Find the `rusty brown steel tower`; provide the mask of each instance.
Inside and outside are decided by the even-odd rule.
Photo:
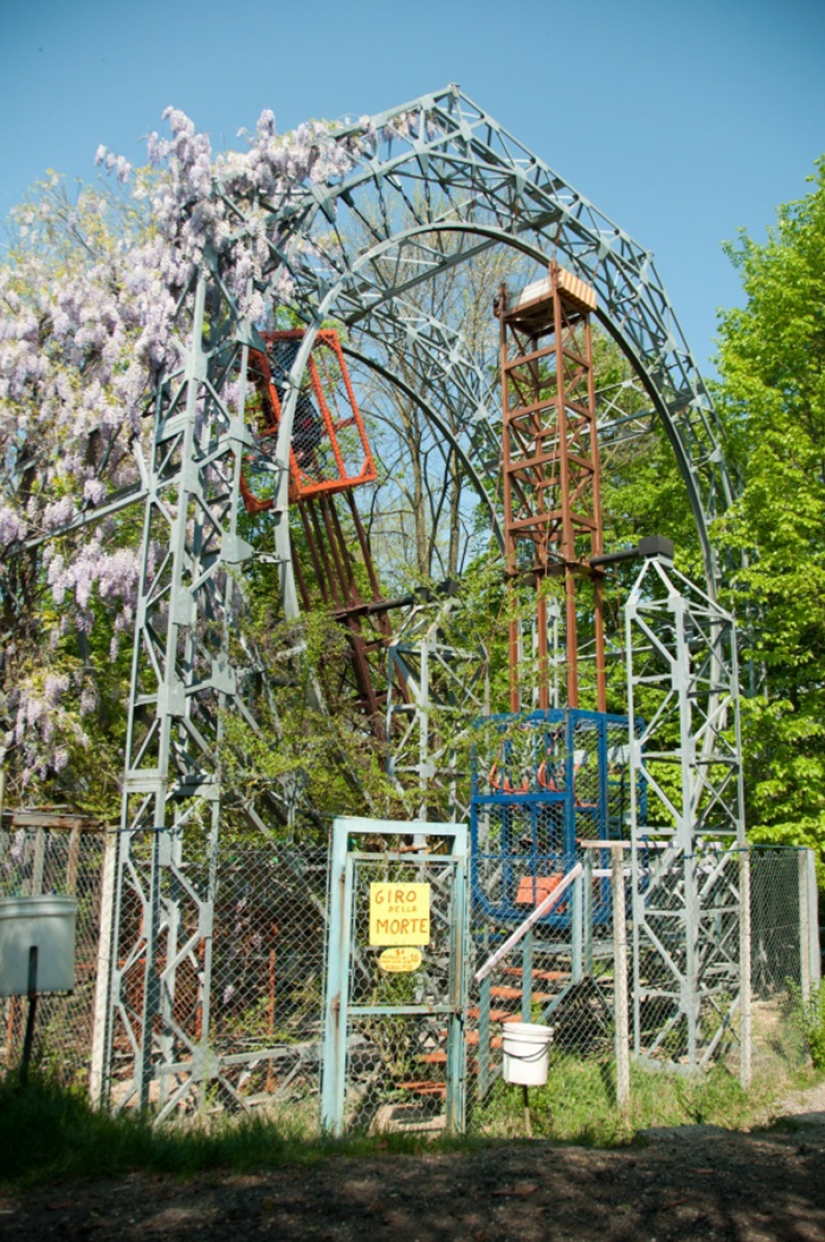
[[[512,303],[503,285],[494,306],[500,324],[503,421],[503,471],[505,571],[511,583],[524,574],[531,574],[537,589],[546,576],[559,576],[564,582],[567,705],[579,706],[577,581],[585,576],[593,581],[597,710],[606,711],[602,571],[590,562],[603,551],[602,519],[590,317],[596,306],[596,294],[592,288],[553,261],[547,277],[526,287]],[[539,591],[537,603],[539,708],[549,708],[546,600]],[[510,709],[519,711],[519,622],[510,620]]]

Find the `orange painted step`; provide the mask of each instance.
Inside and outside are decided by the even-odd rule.
[[[447,1053],[441,1050],[437,1050],[429,1053],[417,1055],[416,1060],[429,1064],[438,1065],[444,1065],[447,1061]]]
[[[442,1098],[446,1098],[446,1084],[432,1081],[410,1081],[408,1082],[401,1082],[394,1084],[398,1089],[407,1090],[419,1094],[436,1096]]]
[[[511,1010],[491,1009],[489,1015],[490,1022],[501,1022],[512,1016]],[[475,1020],[480,1018],[480,1007],[472,1007],[467,1010],[467,1016]]]
[[[501,986],[497,986],[490,989],[490,995],[500,999],[515,1000],[520,1000],[522,996],[522,989],[513,987]],[[539,992],[532,992],[532,1001],[541,1002],[552,1000],[552,995]]]
[[[479,1033],[476,1029],[465,1033],[465,1044],[469,1046],[477,1046],[479,1042]],[[491,1047],[496,1048],[501,1047],[504,1039],[500,1036],[492,1036],[489,1041]]]
[[[569,972],[559,971],[549,971],[538,969],[533,969],[532,973],[532,977],[536,979],[542,979],[548,981],[556,981],[569,978]],[[522,978],[524,973],[522,967],[504,967],[502,973]]]

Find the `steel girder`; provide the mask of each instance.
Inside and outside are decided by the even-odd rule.
[[[391,746],[388,774],[403,787],[421,790],[420,819],[434,812],[427,799],[438,801],[436,809],[447,821],[464,822],[469,820],[469,804],[462,791],[469,788],[470,772],[461,768],[457,752],[460,745],[469,752],[468,740],[473,721],[489,714],[488,655],[482,647],[472,651],[458,646],[446,636],[445,629],[456,608],[456,601],[448,598],[435,605],[422,602],[414,604],[403,619],[388,648],[388,674],[387,735]],[[453,735],[445,742],[444,734],[451,731]],[[445,730],[447,720],[452,729]]]
[[[250,435],[245,406],[247,353],[264,345],[254,326],[242,320],[223,280],[225,256],[207,254],[181,309],[180,335],[189,339],[181,374],[163,376],[156,391],[154,436],[149,461],[139,460],[141,488],[116,503],[144,502],[143,563],[136,626],[110,978],[109,1020],[105,1034],[105,1090],[113,1088],[117,1061],[131,1066],[119,1101],[145,1104],[156,1095],[167,1112],[194,1094],[202,1103],[208,1086],[241,1103],[226,1060],[214,1047],[210,1022],[210,972],[221,823],[229,806],[264,832],[268,822],[242,790],[228,789],[220,763],[225,719],[238,713],[250,729],[258,728],[248,687],[261,666],[239,641],[237,615],[243,604],[242,570],[254,554],[237,532],[241,455],[252,454],[275,477],[275,555],[286,616],[300,613],[290,558],[288,511],[289,449],[297,394],[316,331],[327,316],[346,326],[348,352],[405,388],[378,346],[406,359],[418,389],[407,393],[454,448],[495,515],[486,489],[497,470],[500,447],[494,372],[451,324],[421,309],[415,290],[493,246],[503,245],[543,265],[554,254],[599,292],[599,318],[624,351],[653,411],[666,430],[684,477],[704,554],[708,594],[714,596],[716,569],[707,524],[729,501],[730,491],[714,412],[649,254],[454,86],[373,117],[376,133],[350,173],[331,183],[293,187],[286,206],[273,208],[267,233],[270,257],[263,293],[275,303],[286,276],[294,284],[293,308],[308,326],[290,375],[277,442],[270,456]],[[599,423],[606,445],[638,433],[651,417],[646,409],[630,414],[611,393]],[[246,229],[245,202],[233,202],[239,235]],[[273,813],[286,819],[288,794],[283,790]]]
[[[455,338],[446,349],[444,332],[408,296],[423,283],[499,242],[543,263],[554,254],[598,291],[600,320],[630,360],[671,443],[684,478],[702,546],[709,594],[715,595],[716,564],[708,533],[708,523],[728,506],[731,495],[715,413],[650,254],[454,86],[374,117],[380,141],[340,183],[308,189],[304,205],[293,202],[294,221],[277,258],[290,269],[295,283],[295,302],[311,328],[329,314],[349,326],[353,339],[384,339],[393,331],[402,349],[426,354],[430,367],[424,389],[448,404],[460,436],[471,443],[496,406],[483,365],[464,366],[468,353]]]
[[[680,1063],[693,1071],[707,1064],[720,1046],[730,1038],[735,1017],[748,1003],[749,963],[743,956],[741,932],[749,911],[743,896],[746,851],[736,635],[733,617],[664,560],[651,557],[640,570],[624,610],[630,730],[634,1044],[637,1056]],[[641,815],[637,797],[640,779],[647,789],[647,813]]]
[[[238,631],[242,568],[254,552],[237,530],[242,456],[253,447],[244,412],[248,348],[261,342],[250,323],[242,321],[220,278],[215,257],[209,255],[181,300],[181,330],[190,332],[185,365],[158,386],[147,479],[142,556],[128,715],[124,787],[117,856],[113,937],[109,952],[109,1006],[102,1059],[104,1092],[119,1104],[159,1102],[162,1115],[184,1101],[194,1084],[211,1084],[230,1099],[238,1095],[212,1048],[210,1021],[212,955],[220,826],[229,809],[261,830],[266,824],[243,790],[224,790],[221,768],[226,719],[237,713],[246,729],[258,730],[248,687],[261,668]]]

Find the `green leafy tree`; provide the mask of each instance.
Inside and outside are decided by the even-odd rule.
[[[759,840],[813,845],[823,863],[825,846],[825,157],[819,159],[809,195],[779,208],[777,225],[761,245],[745,234],[727,250],[742,279],[747,304],[721,315],[719,406],[729,428],[733,453],[744,477],[741,497],[723,522],[722,539],[743,555],[744,567],[733,576],[739,616],[749,607],[754,620],[746,637],[745,681],[752,680],[744,713],[747,799],[751,836]]]

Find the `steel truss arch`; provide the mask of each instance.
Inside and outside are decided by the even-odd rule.
[[[641,381],[673,449],[686,486],[703,553],[708,589],[715,595],[717,569],[708,526],[729,505],[733,492],[725,465],[721,433],[710,399],[654,265],[652,256],[454,86],[372,118],[381,140],[350,174],[335,185],[310,188],[300,209],[295,206],[290,238],[279,256],[291,269],[296,285],[295,303],[313,331],[328,314],[364,336],[410,335],[404,297],[412,288],[500,243],[542,263],[555,254],[599,294],[598,318],[622,350]],[[347,230],[353,222],[372,234],[371,244],[359,250]],[[440,384],[444,390],[455,380],[455,368],[447,367]],[[475,394],[475,410],[489,407],[485,393]],[[462,238],[457,248],[443,245],[446,236]],[[470,401],[465,415],[469,426],[476,422]],[[420,343],[431,329],[427,323],[416,334]],[[406,216],[407,227],[396,227],[400,216]]]
[[[242,461],[252,455],[274,470],[275,557],[287,616],[299,615],[291,561],[288,484],[290,440],[300,384],[318,330],[327,313],[346,326],[350,353],[376,369],[375,343],[388,343],[409,362],[422,390],[409,393],[440,435],[446,426],[479,491],[499,445],[491,377],[459,329],[420,309],[410,295],[417,286],[501,243],[543,263],[555,254],[598,291],[603,321],[629,359],[676,451],[704,550],[708,595],[714,595],[716,570],[707,528],[731,497],[714,411],[649,254],[454,86],[373,117],[375,139],[365,138],[354,169],[331,184],[294,186],[266,229],[272,264],[259,291],[273,303],[287,274],[294,283],[293,307],[308,326],[287,381],[277,441],[271,456],[252,435],[246,393],[249,354],[266,346],[227,291],[224,266],[231,251],[206,254],[179,309],[178,336],[188,341],[179,374],[162,376],[157,387],[154,429],[140,483],[146,516],[130,700],[123,805],[115,868],[114,928],[103,967],[109,979],[107,1020],[99,1024],[94,1056],[103,1097],[112,1090],[119,1057],[133,1066],[120,1101],[146,1105],[156,1090],[163,1116],[193,1096],[202,1106],[215,1089],[235,1105],[243,1104],[237,1078],[244,1058],[260,1058],[260,1050],[237,1055],[220,1038],[211,952],[216,915],[216,880],[227,813],[264,834],[277,813],[225,778],[220,755],[233,714],[254,730],[256,659],[239,647],[238,616],[243,604],[244,572],[256,554],[237,529]],[[149,551],[153,539],[167,549],[157,565]],[[238,233],[245,231],[245,202],[237,201]],[[385,366],[392,383],[413,387]]]

